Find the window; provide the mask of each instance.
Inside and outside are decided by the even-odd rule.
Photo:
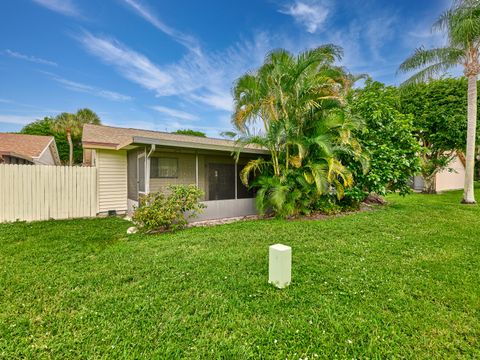
[[[150,178],[178,178],[178,160],[179,159],[175,158],[152,157],[150,160]]]

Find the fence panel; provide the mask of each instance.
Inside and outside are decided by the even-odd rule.
[[[76,218],[96,216],[97,203],[96,168],[88,167],[46,166],[0,164],[0,222],[6,222],[20,220],[30,221],[39,220]]]

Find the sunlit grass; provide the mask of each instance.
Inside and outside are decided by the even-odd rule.
[[[126,236],[128,222],[115,218],[0,225],[0,358],[217,358],[230,359],[253,358],[392,358],[480,358],[480,206],[460,205],[460,192],[436,196],[414,195],[406,198],[390,197],[390,205],[375,211],[318,221],[252,221],[207,228],[194,228],[173,234]],[[267,284],[268,246],[279,241],[293,247],[293,284],[286,289],[277,290]]]

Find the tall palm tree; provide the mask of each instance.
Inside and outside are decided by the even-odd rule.
[[[276,210],[282,211],[282,206],[286,206],[285,216],[297,211],[292,204],[303,201],[310,185],[314,188],[317,195],[329,192],[332,185],[336,190],[337,196],[343,196],[343,187],[352,185],[352,176],[338,159],[337,153],[347,148],[351,137],[346,125],[346,118],[335,112],[343,105],[347,88],[351,87],[351,80],[343,68],[335,66],[335,61],[341,58],[342,52],[341,48],[329,44],[301,53],[297,56],[280,49],[270,53],[261,67],[257,71],[244,75],[236,81],[233,92],[236,107],[231,121],[238,131],[238,142],[243,145],[254,144],[269,148],[271,159],[259,159],[251,161],[241,173],[242,181],[246,184],[252,171],[258,171],[269,175],[261,179],[261,188],[257,194],[257,205],[267,198]],[[250,133],[251,124],[260,124],[263,128],[262,132]],[[340,141],[340,133],[344,135],[345,144]],[[260,203],[259,210],[263,208]]]
[[[468,117],[466,159],[466,171],[464,193],[462,202],[468,204],[475,204],[474,186],[475,145],[477,114],[477,79],[480,72],[480,0],[454,0],[452,7],[440,16],[433,26],[433,30],[443,31],[447,34],[448,43],[445,47],[430,49],[419,48],[413,54],[400,65],[399,72],[405,72],[422,69],[405,82],[410,83],[427,81],[435,75],[443,72],[455,66],[460,65],[464,67],[464,74],[468,80]]]
[[[77,138],[81,136],[84,124],[100,124],[100,119],[97,114],[88,108],[84,108],[79,110],[74,114],[64,112],[58,115],[54,120],[52,124],[52,130],[59,133],[66,135],[69,146],[69,166],[73,166],[73,142],[72,138]]]

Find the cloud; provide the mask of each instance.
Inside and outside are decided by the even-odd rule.
[[[43,118],[43,116],[42,115],[32,116],[14,115],[6,114],[0,114],[0,123],[14,124],[17,125],[25,125],[30,123],[36,120],[37,119]]]
[[[81,14],[75,3],[71,0],[31,0],[34,2],[53,11],[60,13],[67,16],[77,17],[81,16]]]
[[[9,49],[4,50],[5,54],[13,58],[19,59],[35,63],[46,65],[54,66],[58,66],[58,64],[52,61],[47,60],[33,56],[23,54],[13,51]]]
[[[92,86],[72,81],[62,78],[53,75],[53,79],[64,86],[66,88],[73,91],[81,92],[90,94],[95,96],[105,98],[114,101],[125,101],[132,100],[132,97],[125,95],[112,91],[102,89]]]
[[[196,53],[200,53],[201,51],[200,46],[197,40],[192,36],[181,32],[169,26],[159,19],[152,10],[143,5],[139,2],[135,0],[123,0],[126,4],[132,8],[136,13],[147,21],[151,24],[156,28],[172,38],[176,41],[184,46],[188,49]]]
[[[189,113],[171,108],[162,106],[154,106],[151,108],[158,112],[175,118],[186,120],[197,120],[198,118],[197,116]]]
[[[133,82],[155,93],[157,97],[168,96],[182,96],[185,100],[205,105],[218,110],[231,111],[233,106],[231,94],[231,88],[234,80],[247,71],[253,69],[261,63],[265,55],[270,49],[269,35],[259,32],[253,41],[242,41],[220,52],[207,54],[203,52],[188,51],[181,59],[174,63],[160,65],[155,63],[144,55],[111,38],[98,36],[85,32],[76,38],[88,52],[97,57],[103,62],[112,66],[123,76]]]
[[[99,58],[105,63],[114,66],[123,76],[147,89],[155,91],[159,96],[166,95],[172,95],[179,91],[174,90],[176,81],[168,72],[162,70],[145,56],[127,47],[116,40],[103,37],[97,37],[85,31],[78,39],[87,51]]]
[[[330,12],[329,8],[323,2],[317,1],[311,3],[303,2],[298,0],[278,11],[281,13],[292,16],[296,22],[306,28],[307,32],[314,33],[321,28],[327,19]]]

